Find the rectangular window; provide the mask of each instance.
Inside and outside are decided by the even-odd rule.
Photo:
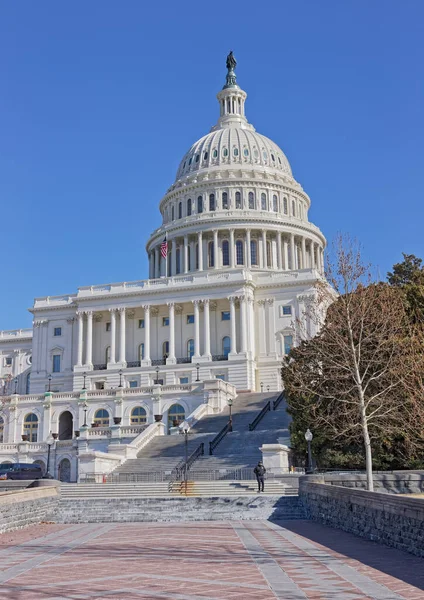
[[[105,383],[103,382],[95,382],[95,389],[98,390],[104,390],[105,388]]]
[[[183,384],[187,384],[189,383],[189,379],[188,376],[184,376],[179,378],[179,383],[183,385]]]
[[[169,326],[169,317],[163,317],[162,322],[162,326]]]
[[[188,315],[187,316],[187,324],[194,324],[195,320],[194,318],[194,314],[190,314]]]
[[[54,330],[54,336],[61,336],[62,332],[62,328],[60,327],[55,327]]]
[[[60,372],[61,360],[61,356],[59,355],[53,355],[53,367],[52,369],[53,373],[58,373]]]
[[[5,360],[5,366],[12,366],[12,357],[6,357]]]
[[[138,381],[136,380],[133,380],[129,381],[129,387],[132,388],[137,388],[138,386]]]
[[[225,381],[226,379],[226,378],[225,374],[218,374],[214,377],[216,377],[216,379],[221,379],[219,380]]]
[[[143,329],[145,327],[145,323],[144,319],[139,319],[138,323],[138,327]]]
[[[228,311],[222,311],[221,314],[221,320],[224,321],[229,321],[230,319],[230,312]]]
[[[112,323],[108,322],[106,324],[106,330],[108,333],[111,329],[111,324]]]
[[[290,351],[293,346],[293,336],[291,335],[285,335],[284,338],[284,352],[286,356]]]
[[[285,305],[287,306],[282,306],[282,316],[291,316],[292,314],[292,307],[289,305]]]

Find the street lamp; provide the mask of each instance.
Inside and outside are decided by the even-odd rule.
[[[15,386],[14,391],[15,396],[17,393],[18,378],[16,377],[14,381]]]
[[[270,388],[269,384],[268,386],[267,384],[267,392],[269,392]]]
[[[87,373],[85,372],[83,372],[83,388],[81,389],[86,390],[86,381]]]
[[[84,422],[82,427],[88,428],[86,427],[88,427],[86,418],[88,406],[87,402],[84,402],[82,406],[83,406],[84,414]]]
[[[233,398],[228,398],[227,401],[228,407],[229,405],[229,432],[232,432],[233,430],[232,411]]]
[[[48,379],[48,392],[52,391],[51,390],[51,384],[52,376],[53,375],[49,374]]]
[[[196,363],[197,374],[197,378],[196,380],[197,382],[200,381],[199,374],[199,367],[200,369],[199,363]]]
[[[308,428],[306,432],[305,433],[305,440],[307,441],[308,455],[308,464],[307,471],[305,471],[309,474],[313,473],[312,457],[311,446],[311,442],[313,438],[313,435],[309,428]]]
[[[46,440],[46,442],[48,446],[48,450],[47,463],[46,472],[44,476],[44,478],[48,479],[52,479],[53,478],[49,472],[50,462],[50,456],[51,446],[54,444],[55,440],[51,432],[50,433]]]
[[[184,476],[185,488],[185,492],[187,495],[187,490],[188,470],[188,435],[189,429],[185,427],[182,431],[185,437],[185,465]]]
[[[155,383],[158,384],[159,384],[159,366],[157,366],[156,369],[156,379]]]
[[[263,390],[264,384],[265,383],[261,382],[260,381],[261,393],[263,393]]]
[[[122,386],[122,376],[123,372],[121,368],[119,371],[119,386],[117,386],[121,388]]]

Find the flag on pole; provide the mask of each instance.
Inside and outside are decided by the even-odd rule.
[[[162,243],[161,244],[161,254],[164,259],[168,258],[167,257],[168,249],[168,244],[166,234],[165,237]]]

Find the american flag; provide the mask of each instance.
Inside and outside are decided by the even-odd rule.
[[[168,246],[167,238],[166,235],[162,243],[161,244],[161,254],[163,258],[167,258]]]

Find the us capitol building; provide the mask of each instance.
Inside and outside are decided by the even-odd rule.
[[[231,52],[227,59],[227,77],[223,89],[218,93],[219,117],[215,126],[189,148],[181,160],[175,180],[159,203],[163,224],[153,232],[146,245],[150,279],[84,287],[71,294],[36,298],[30,311],[33,315],[33,329],[0,332],[0,412],[0,462],[46,462],[47,440],[55,433],[55,463],[50,472],[64,479],[76,479],[82,470],[111,469],[142,448],[148,435],[166,434],[175,424],[221,410],[228,399],[241,391],[281,390],[280,370],[282,357],[296,342],[295,319],[306,319],[304,308],[322,274],[325,237],[307,218],[311,200],[294,178],[286,156],[277,144],[257,132],[244,115],[247,95],[236,82],[236,61]],[[307,335],[315,335],[313,323],[303,323]]]

